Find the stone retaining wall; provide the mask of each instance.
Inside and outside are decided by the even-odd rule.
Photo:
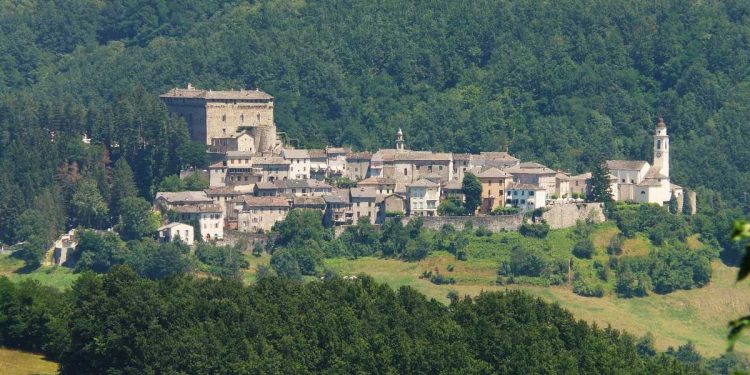
[[[603,203],[567,203],[569,204],[554,205],[548,208],[542,215],[542,219],[549,224],[551,229],[560,229],[574,226],[578,220],[584,221],[589,220],[596,223],[602,222],[606,220],[603,211]]]

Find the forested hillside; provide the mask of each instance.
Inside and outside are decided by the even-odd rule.
[[[0,241],[11,242],[26,238],[19,230],[20,216],[43,200],[58,203],[60,215],[51,215],[47,227],[54,228],[75,224],[76,217],[66,216],[74,192],[50,187],[54,181],[94,180],[105,201],[108,197],[110,163],[124,156],[134,171],[140,193],[146,199],[163,178],[176,173],[181,165],[201,164],[198,146],[188,143],[183,123],[169,118],[155,96],[171,87],[192,84],[207,88],[261,87],[276,97],[276,120],[280,129],[307,146],[344,143],[363,150],[389,145],[397,127],[404,128],[410,148],[473,152],[508,148],[519,157],[578,172],[588,169],[598,157],[650,159],[651,133],[657,115],[664,115],[672,135],[673,181],[699,192],[699,211],[731,217],[726,208],[746,205],[745,193],[750,182],[748,137],[750,110],[750,4],[744,1],[705,2],[667,1],[489,1],[469,2],[332,1],[302,2],[83,0],[15,2],[0,1],[0,168]],[[92,136],[92,147],[78,142],[83,132]]]
[[[42,351],[52,358],[60,358],[62,374],[197,373],[243,374],[258,373],[493,373],[516,374],[543,373],[633,373],[674,374],[703,373],[698,368],[677,362],[679,355],[643,351],[631,336],[609,329],[600,329],[574,319],[567,311],[519,292],[487,293],[472,299],[454,300],[450,308],[407,287],[395,291],[366,277],[350,282],[340,278],[304,283],[269,277],[248,288],[237,282],[175,277],[157,282],[137,277],[132,270],[120,267],[103,276],[84,274],[71,291],[62,294],[30,282],[15,284],[0,276],[0,345]]]

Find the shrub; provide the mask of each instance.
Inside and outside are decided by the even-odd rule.
[[[438,285],[444,285],[451,284],[449,285],[455,284],[455,279],[451,277],[446,277],[439,274],[437,274],[430,277],[430,281],[435,284]]]
[[[607,247],[607,253],[611,255],[617,255],[621,254],[624,241],[624,237],[620,234],[618,234],[611,238]]]
[[[524,223],[520,228],[519,231],[523,236],[539,238],[546,238],[547,235],[550,229],[549,225],[543,221],[541,223],[537,224]]]
[[[480,227],[476,229],[475,234],[478,237],[490,237],[492,234],[492,232],[488,230],[485,226],[480,226]]]
[[[589,239],[585,239],[577,242],[574,246],[572,250],[573,255],[579,258],[584,259],[590,259],[594,252],[594,247],[592,241]]]
[[[447,271],[449,272],[453,272],[454,270],[454,266],[451,264],[450,263],[447,267]]]
[[[491,211],[490,215],[512,215],[517,214],[521,211],[516,207],[498,207]]]
[[[573,283],[573,292],[576,294],[587,297],[604,297],[604,290],[601,284],[593,282],[582,277],[576,277],[576,279]]]

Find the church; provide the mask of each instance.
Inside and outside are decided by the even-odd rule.
[[[618,160],[607,160],[606,163],[611,175],[612,196],[615,200],[630,201],[641,203],[655,203],[661,205],[668,203],[673,195],[678,202],[682,202],[683,188],[672,183],[669,172],[669,138],[666,125],[663,119],[659,118],[654,134],[653,153],[653,166],[646,161]]]

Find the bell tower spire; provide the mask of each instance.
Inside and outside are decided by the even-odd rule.
[[[669,137],[667,133],[666,125],[662,117],[659,118],[654,135],[654,152],[653,165],[660,168],[660,173],[665,176],[669,177]]]
[[[402,128],[399,128],[397,133],[396,144],[396,150],[401,151],[405,150],[404,149],[404,142],[403,133],[401,129]]]

